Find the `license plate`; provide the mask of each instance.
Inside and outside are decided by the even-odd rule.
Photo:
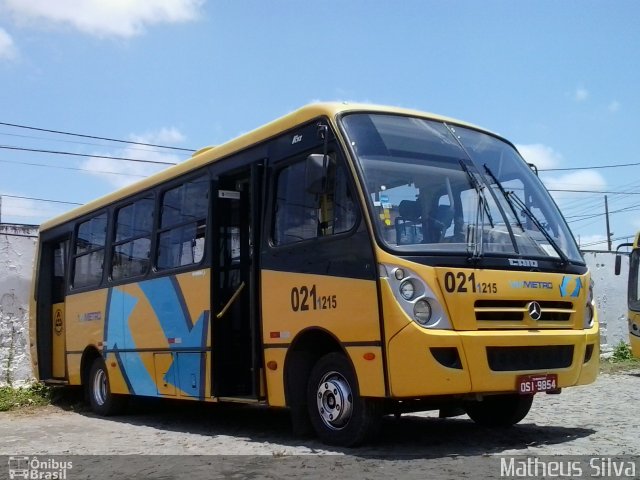
[[[557,374],[544,374],[542,375],[527,375],[518,377],[517,382],[518,392],[521,394],[534,394],[534,393],[554,390],[558,389]]]

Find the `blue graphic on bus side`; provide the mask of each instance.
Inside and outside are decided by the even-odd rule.
[[[166,384],[174,386],[191,396],[204,398],[205,357],[209,314],[206,310],[201,313],[195,322],[191,318],[179,285],[175,278],[165,277],[138,284],[155,314],[162,329],[172,356],[172,362],[163,379]],[[131,332],[131,315],[139,299],[114,287],[109,294],[107,323],[105,331],[105,347],[107,351],[115,352],[126,382],[132,394],[151,396],[158,396],[158,389],[152,375],[144,364],[134,338]]]

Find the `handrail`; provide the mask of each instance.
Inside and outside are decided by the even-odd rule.
[[[245,282],[242,282],[236,291],[229,300],[223,308],[216,316],[217,319],[221,319],[226,313],[227,311],[235,301],[238,297],[244,288],[245,286]]]

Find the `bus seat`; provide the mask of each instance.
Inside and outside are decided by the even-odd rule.
[[[439,205],[436,210],[434,215],[432,217],[433,221],[433,225],[437,233],[438,241],[439,241],[443,238],[445,233],[452,223],[454,214],[452,206],[446,205]]]
[[[399,204],[398,208],[399,216],[402,220],[415,222],[421,217],[421,213],[420,208],[417,201],[406,200],[402,200]]]
[[[395,220],[396,241],[398,245],[416,243],[422,241],[422,236],[416,229],[421,227],[420,220],[421,214],[421,210],[417,201],[405,200],[401,200],[398,206],[398,216]]]

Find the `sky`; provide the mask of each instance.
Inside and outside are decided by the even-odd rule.
[[[189,158],[189,152],[56,134],[6,124],[190,149],[222,143],[311,102],[336,100],[399,106],[454,117],[492,130],[513,142],[527,161],[535,163],[583,249],[606,249],[605,194],[607,198],[614,249],[640,229],[640,161],[635,130],[640,126],[640,2],[634,0],[600,1],[541,1],[325,0],[321,2],[298,2],[291,0],[55,0],[0,0],[0,221],[33,225],[162,169],[163,165],[114,160],[118,157],[175,163]],[[26,149],[75,153],[67,156]]]

